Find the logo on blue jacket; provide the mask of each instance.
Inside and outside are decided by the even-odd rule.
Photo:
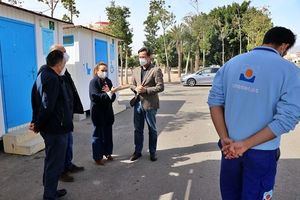
[[[240,76],[239,80],[248,82],[253,83],[255,80],[255,76],[253,74],[253,70],[251,69],[247,69],[245,73],[241,73]]]

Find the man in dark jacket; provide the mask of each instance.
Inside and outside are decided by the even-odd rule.
[[[66,152],[68,135],[73,129],[72,114],[73,116],[72,109],[68,105],[70,101],[65,83],[59,75],[62,71],[64,67],[64,53],[58,50],[54,50],[47,55],[47,66],[38,76],[33,86],[32,93],[32,100],[33,118],[31,123],[29,129],[37,133],[40,132],[45,142],[45,151],[46,155],[44,165],[44,173],[43,178],[44,192],[43,199],[52,200],[65,195],[67,193],[65,189],[57,190],[59,176],[63,171]]]
[[[66,85],[68,93],[69,99],[69,105],[73,111],[73,113],[79,114],[83,114],[84,112],[82,104],[78,93],[74,83],[70,74],[67,70],[65,66],[64,68],[60,75],[63,79]],[[72,164],[73,154],[73,134],[71,131],[68,135],[68,142],[65,160],[65,165],[64,170],[60,177],[60,180],[64,182],[73,182],[74,178],[73,177],[68,174],[70,173],[74,173],[79,172],[84,170],[84,167],[78,166],[73,163]],[[69,58],[68,53],[67,55],[66,50],[63,45],[59,44],[56,44],[51,47],[50,51],[57,50],[58,50],[64,53],[64,64],[68,63]],[[40,71],[44,68],[42,67],[41,67]]]

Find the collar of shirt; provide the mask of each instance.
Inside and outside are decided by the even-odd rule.
[[[151,64],[149,64],[148,67],[141,66],[141,69],[144,71],[148,71],[150,68]]]
[[[281,54],[275,49],[270,47],[264,46],[259,46],[253,49],[254,50],[261,50],[270,51],[279,55]]]

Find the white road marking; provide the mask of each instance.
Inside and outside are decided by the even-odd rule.
[[[189,178],[188,182],[185,194],[184,200],[189,200],[192,183],[192,180],[190,179]]]

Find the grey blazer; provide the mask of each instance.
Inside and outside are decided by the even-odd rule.
[[[145,76],[143,81],[141,81],[141,67],[139,67],[135,68],[133,72],[132,77],[131,89],[134,91],[137,86],[141,85],[145,87],[147,92],[139,95],[142,105],[145,110],[152,109],[158,109],[159,107],[159,100],[158,93],[163,91],[164,89],[163,75],[161,70],[159,67],[155,67],[152,63],[149,67],[151,69],[147,69],[149,70]]]

